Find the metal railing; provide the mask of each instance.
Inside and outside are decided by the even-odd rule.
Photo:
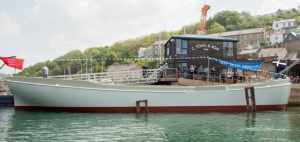
[[[255,76],[243,76],[239,75],[237,76],[233,76],[233,74],[230,75],[230,77],[228,77],[228,74],[216,73],[215,74],[211,73],[209,75],[205,72],[201,72],[201,75],[197,70],[193,71],[189,71],[189,69],[185,74],[184,72],[182,73],[180,72],[178,76],[180,77],[178,78],[182,78],[196,80],[201,80],[206,81],[208,80],[212,82],[227,83],[232,84],[248,82],[262,82],[266,81],[271,80],[273,79],[271,75],[267,76],[269,77],[257,75]]]
[[[83,80],[99,84],[125,84],[138,83],[157,82],[160,75],[160,71],[157,69],[149,69],[145,70],[136,70],[124,71],[110,72],[98,73],[82,74],[66,75],[52,76],[47,77],[49,78],[59,79],[76,80]]]

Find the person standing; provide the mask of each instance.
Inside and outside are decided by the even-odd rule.
[[[216,72],[215,67],[213,67],[210,69],[211,79],[214,83],[215,82],[215,78]]]
[[[299,80],[300,82],[299,77],[298,75],[295,79],[295,84],[299,84]]]
[[[46,65],[46,63],[42,69],[41,69],[43,76],[43,78],[48,78],[49,69],[48,68]]]
[[[203,69],[203,65],[199,65],[201,66],[198,68],[199,75],[202,75]]]
[[[208,69],[207,65],[203,70],[203,78],[205,82],[207,78]]]
[[[188,69],[187,65],[184,65],[183,69],[184,73],[184,78],[187,79]]]
[[[221,79],[222,81],[220,82],[225,83],[226,74],[226,70],[224,68],[221,73]]]
[[[178,78],[180,78],[181,70],[181,65],[179,63],[177,66],[178,76]]]
[[[194,69],[195,69],[193,65],[191,65],[190,70],[190,77],[188,78],[193,79]]]

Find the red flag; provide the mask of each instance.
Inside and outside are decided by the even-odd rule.
[[[14,58],[8,57],[1,57],[2,60],[7,66],[22,70],[23,66],[23,61],[25,60],[21,59]]]

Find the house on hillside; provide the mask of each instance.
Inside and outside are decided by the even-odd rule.
[[[265,29],[263,28],[255,28],[253,29],[249,29],[233,31],[217,33],[213,34],[209,34],[208,36],[222,37],[226,37],[236,39],[240,40],[239,41],[237,44],[237,48],[243,47],[241,48],[248,47],[249,47],[249,44],[252,48],[255,47],[260,47],[260,43],[265,42]]]
[[[264,48],[266,49],[261,49],[258,53],[258,57],[261,58],[268,57],[277,56],[277,59],[285,59],[283,58],[287,55],[287,51],[286,48]]]
[[[153,58],[159,58],[161,55],[162,59],[164,57],[164,53],[165,51],[163,45],[168,41],[166,40],[162,40],[160,41],[156,41],[152,46],[152,52]]]
[[[275,31],[269,34],[268,33],[267,31],[266,36],[266,41],[265,41],[267,45],[275,47],[279,47],[279,45],[283,43],[284,35],[283,31]]]
[[[283,31],[285,35],[286,35],[291,32],[297,28],[294,22],[295,22],[295,19],[290,19],[282,20],[282,19],[278,21],[274,21],[272,27],[274,30],[274,31],[278,32]]]
[[[255,59],[258,58],[258,51],[259,53],[260,49],[253,49],[251,50],[243,50],[239,53],[237,54],[242,55],[246,55],[250,56],[250,57]]]
[[[140,47],[138,51],[138,57],[141,58],[145,57],[145,52],[146,48]]]
[[[144,57],[147,58],[153,58],[152,50],[153,46],[151,45],[145,49],[145,52]]]
[[[299,27],[294,31],[296,32],[293,32],[289,33],[285,39],[284,38],[283,44],[285,48],[286,48],[288,52],[297,52],[298,55],[300,55],[300,27]]]

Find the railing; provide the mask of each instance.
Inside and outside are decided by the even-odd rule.
[[[167,68],[162,71],[162,76],[160,77],[165,78],[178,78],[179,76],[178,77],[178,72],[177,68]]]
[[[74,80],[83,80],[99,84],[123,84],[138,83],[157,82],[160,75],[160,71],[157,69],[149,69],[145,70],[135,70],[127,71],[109,72],[99,73],[83,74],[67,75],[53,76],[49,76],[49,78],[61,79]]]
[[[270,74],[268,77],[258,75],[252,76],[243,76],[239,75],[234,77],[232,73],[230,77],[228,77],[228,74],[216,73],[215,74],[211,73],[210,72],[209,77],[206,72],[201,72],[201,76],[197,70],[194,71],[188,71],[185,73],[179,73],[179,77],[182,77],[186,79],[196,80],[200,80],[207,81],[207,79],[212,82],[226,83],[231,84],[241,83],[248,82],[262,82],[274,79]]]

